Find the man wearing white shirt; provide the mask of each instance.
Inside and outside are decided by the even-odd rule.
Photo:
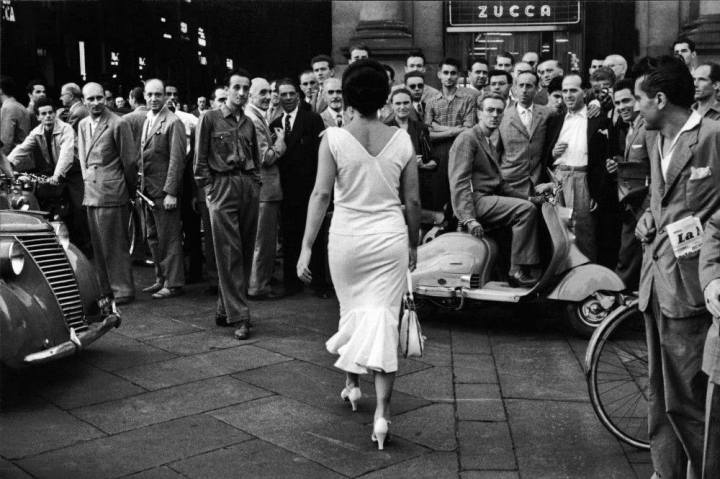
[[[555,178],[562,186],[559,202],[573,209],[573,226],[578,247],[592,262],[600,262],[614,269],[617,252],[603,250],[600,259],[598,255],[598,245],[604,244],[603,238],[598,238],[596,231],[602,236],[605,228],[597,228],[599,222],[603,223],[615,213],[617,192],[615,185],[605,167],[606,160],[612,156],[609,138],[610,121],[601,115],[593,118],[588,118],[581,78],[578,74],[568,74],[563,79],[562,88],[563,100],[568,112],[563,116],[555,116],[549,122],[547,131],[546,166],[553,169]],[[542,185],[539,190],[546,189]]]

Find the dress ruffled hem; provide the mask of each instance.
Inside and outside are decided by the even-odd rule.
[[[340,318],[338,332],[331,337],[326,343],[326,348],[330,353],[340,355],[334,366],[347,372],[357,374],[366,374],[370,371],[389,373],[397,371],[398,367],[397,353],[398,343],[398,312],[390,308],[366,308],[350,310]]]

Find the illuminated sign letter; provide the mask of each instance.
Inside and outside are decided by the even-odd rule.
[[[525,15],[530,18],[534,17],[534,9],[535,9],[534,5],[527,5],[525,9]]]
[[[551,15],[551,9],[549,5],[542,5],[540,9],[540,16],[542,17],[546,17],[544,16],[550,17]]]
[[[519,11],[519,7],[516,5],[512,5],[509,9],[509,13],[511,17],[513,17],[517,18],[519,16],[518,9]]]
[[[485,5],[481,5],[477,7],[480,11],[478,18],[487,18],[487,6]]]
[[[498,18],[502,17],[503,11],[503,6],[501,5],[495,5],[494,4],[493,9],[494,16]]]

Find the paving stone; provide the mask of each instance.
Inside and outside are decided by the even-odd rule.
[[[5,479],[32,479],[32,477],[16,466],[10,462],[0,458],[0,478]]]
[[[543,340],[535,341],[519,340],[494,345],[493,350],[502,389],[506,398],[572,400],[589,401],[584,374],[575,356],[565,340]]]
[[[456,384],[455,390],[457,413],[458,419],[463,420],[486,421],[507,421],[499,387],[497,384]]]
[[[252,434],[261,439],[298,454],[344,475],[355,476],[400,462],[425,453],[425,449],[399,438],[394,439],[383,451],[378,451],[375,444],[369,440],[372,429],[370,425],[362,425],[288,398],[282,397],[270,397],[212,412],[211,415]]]
[[[266,396],[270,393],[230,377],[218,377],[182,385],[171,388],[151,392],[125,399],[74,410],[73,414],[109,433],[115,433],[154,424],[168,420],[212,410]]]
[[[359,403],[357,412],[352,412],[349,404],[340,399],[340,393],[345,383],[345,374],[336,370],[332,370],[300,361],[291,361],[272,365],[236,374],[232,376],[254,385],[329,412],[360,423],[368,423],[372,421],[375,407],[374,385],[369,381],[361,381],[361,388],[363,395]],[[393,414],[398,414],[427,405],[427,401],[400,393],[394,393],[392,400]]]
[[[460,421],[458,428],[458,439],[460,443],[460,460],[462,469],[517,470],[517,466],[513,449],[513,445],[507,423],[503,422],[484,422]]]
[[[78,442],[100,437],[104,435],[101,431],[61,410],[51,405],[47,405],[38,409],[15,411],[4,411],[0,416],[0,455],[8,459],[19,458],[66,446]]]
[[[19,461],[19,465],[37,477],[54,479],[60,477],[78,479],[114,478],[145,470],[177,460],[241,442],[250,439],[248,435],[224,423],[206,415],[198,415],[152,426],[82,443],[78,445],[49,452]]]
[[[397,377],[403,376],[409,374],[431,368],[432,366],[422,361],[422,358],[403,358],[402,355],[399,355],[398,360],[399,361],[398,366]]]
[[[239,477],[254,478],[266,477],[292,479],[302,479],[306,478],[321,479],[339,479],[344,477],[330,470],[303,457],[273,445],[267,442],[258,440],[251,440],[237,445],[203,454],[181,461],[173,463],[172,467],[188,478],[195,479],[209,479]]]
[[[135,339],[146,339],[171,335],[184,334],[201,330],[201,327],[194,325],[165,316],[162,312],[148,312],[144,311],[140,314],[131,316],[123,314],[123,322],[121,326],[117,331],[120,334]]]
[[[491,348],[489,338],[487,332],[463,328],[454,328],[451,333],[452,337],[452,343],[453,353],[484,354],[491,354]]]
[[[453,354],[455,381],[458,383],[497,383],[497,375],[492,355],[482,354]]]
[[[395,390],[434,402],[453,402],[453,394],[452,369],[447,367],[436,367],[399,377],[395,380],[394,387]]]
[[[392,430],[393,436],[398,435],[408,440],[422,445],[437,451],[454,451],[457,446],[455,434],[455,419],[454,408],[452,404],[434,404],[400,415],[395,414],[392,420]]]
[[[423,353],[423,357],[416,360],[434,366],[441,366],[450,367],[452,364],[452,357],[450,345],[439,344],[431,342],[426,342]]]
[[[573,478],[625,478],[633,477],[634,473],[619,444],[604,428],[595,415],[590,404],[578,402],[540,401],[514,400],[505,400],[510,424],[515,442],[517,459],[523,476],[532,477]]]
[[[325,344],[326,337],[311,332],[312,336],[299,337],[295,336],[284,337],[272,337],[266,340],[260,340],[256,345],[265,349],[298,359],[320,366],[328,368],[332,368],[337,356],[331,354],[325,349]]]
[[[642,479],[651,478],[654,472],[654,468],[653,468],[652,464],[646,463],[636,463],[631,465],[635,474],[637,478]]]
[[[65,409],[69,409],[122,398],[145,392],[145,389],[111,373],[103,371],[93,366],[80,361],[76,356],[66,361],[60,361],[29,371],[27,379],[40,396]]]
[[[362,479],[457,479],[457,467],[458,469],[457,457],[456,453],[440,452],[425,454],[416,458],[361,476]]]
[[[126,476],[123,477],[123,479],[185,479],[185,476],[182,475],[166,466],[162,466],[164,467],[155,468],[144,471]]]
[[[82,351],[78,357],[83,361],[106,371],[112,371],[169,359],[175,357],[175,355],[137,340],[129,338],[116,332],[111,331]]]
[[[285,361],[291,360],[291,358],[250,345],[215,351],[198,355],[180,357],[166,361],[122,370],[116,373],[121,376],[150,390],[154,390],[205,378],[223,375]]]
[[[199,354],[224,349],[237,347],[242,345],[234,337],[227,328],[220,328],[210,330],[146,340],[147,343],[155,347],[176,355],[188,355]]]
[[[517,472],[509,471],[496,471],[465,471],[460,474],[460,479],[519,479],[520,477]]]

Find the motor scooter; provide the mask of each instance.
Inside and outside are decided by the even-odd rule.
[[[551,251],[539,281],[532,287],[514,287],[494,271],[499,254],[497,242],[486,235],[480,238],[464,232],[443,232],[436,224],[424,238],[417,251],[417,266],[412,275],[415,297],[442,308],[460,310],[469,302],[527,303],[545,301],[558,302],[565,306],[565,319],[571,329],[581,336],[589,338],[598,325],[616,308],[625,303],[624,296],[629,294],[622,279],[613,271],[603,266],[592,263],[577,247],[571,227],[572,209],[558,204],[556,200],[559,190],[558,186],[545,195],[541,207],[541,213],[550,238]]]

